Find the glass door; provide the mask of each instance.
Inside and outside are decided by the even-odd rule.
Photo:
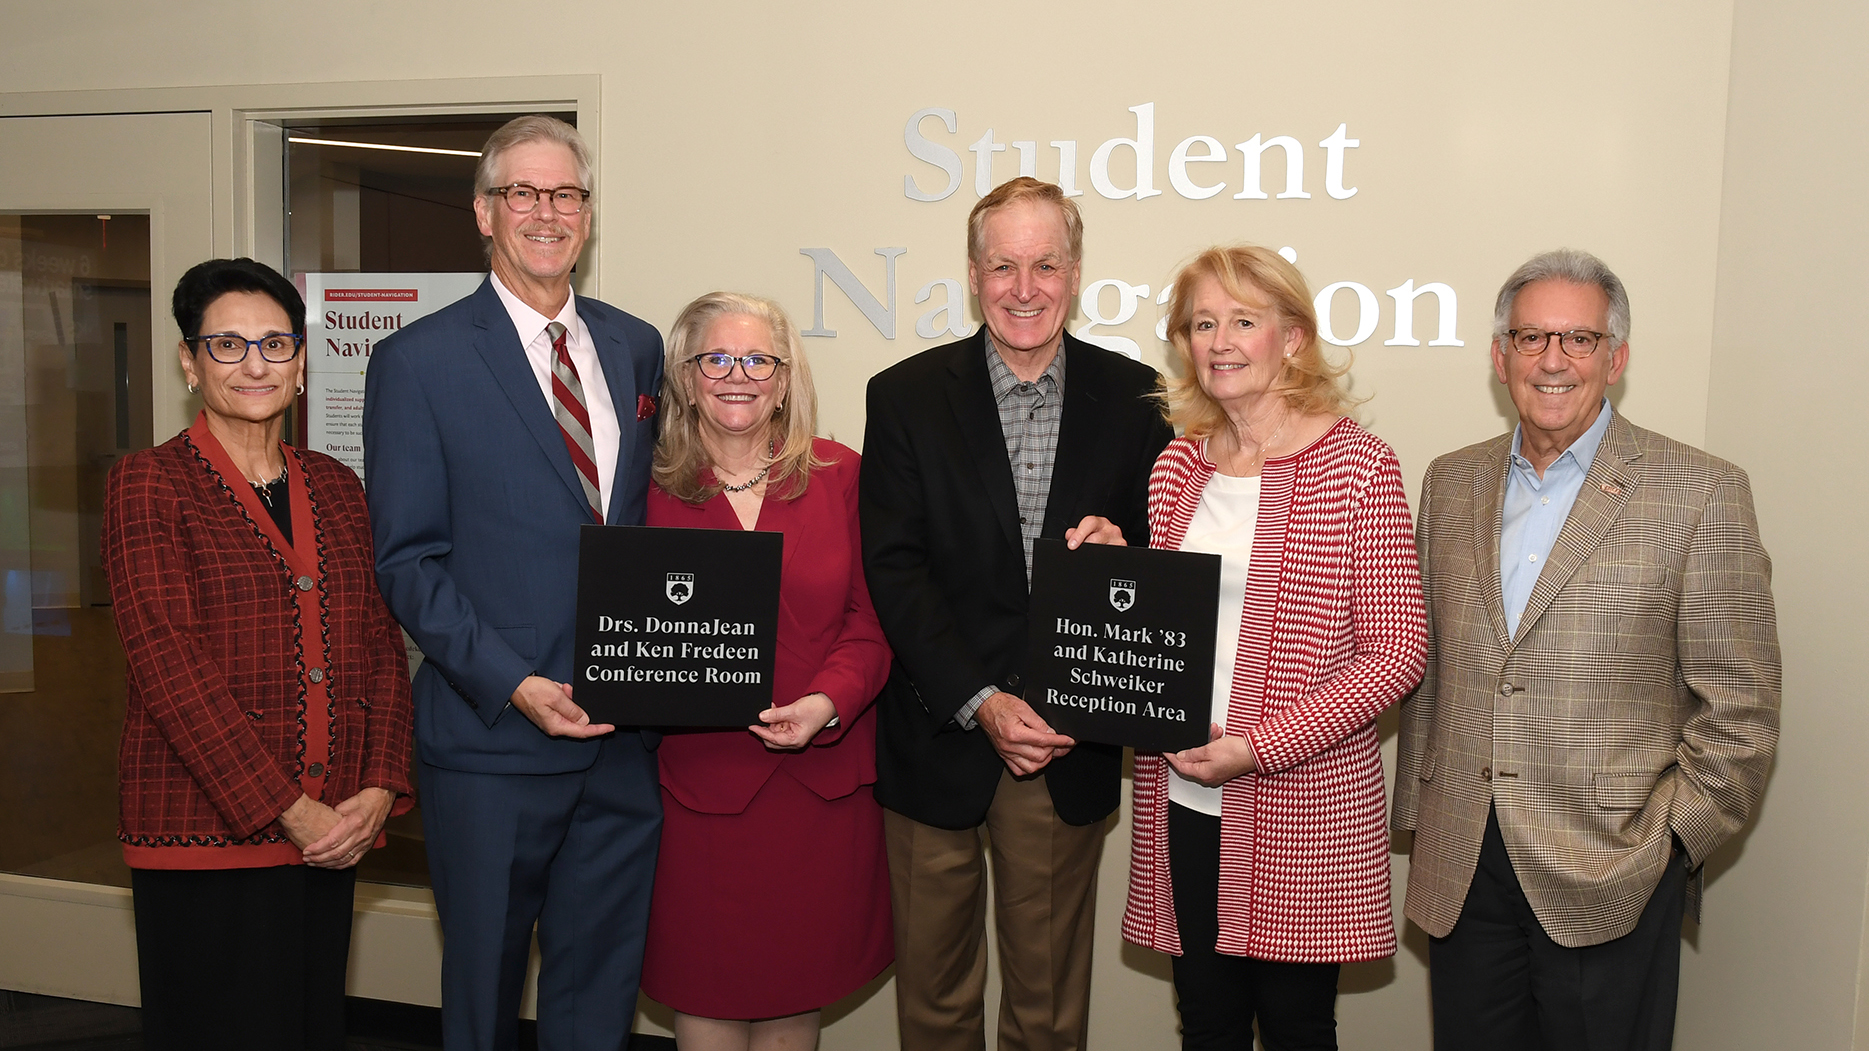
[[[214,254],[212,121],[205,111],[162,114],[0,118],[0,582],[0,938],[0,988],[130,1004],[138,999],[128,877],[117,841],[116,752],[124,703],[124,666],[99,562],[99,532],[108,468],[121,456],[175,434],[189,422],[190,407],[174,349],[179,335],[168,315],[168,291],[186,268]]]

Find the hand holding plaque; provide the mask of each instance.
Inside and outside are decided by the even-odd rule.
[[[771,706],[783,535],[775,532],[586,525],[581,529],[574,697],[593,722],[630,726],[749,727]]]
[[[1074,738],[1169,752],[1198,747],[1208,742],[1220,565],[1217,555],[1086,544],[1072,551],[1055,539],[1035,542],[1025,698],[1058,732]]]

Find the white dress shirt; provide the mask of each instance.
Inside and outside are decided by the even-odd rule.
[[[575,310],[576,295],[570,295],[556,317],[547,318],[523,302],[502,283],[497,275],[489,275],[495,291],[506,308],[525,349],[527,360],[540,386],[549,411],[554,404],[551,368],[553,355],[552,340],[546,330],[552,320],[565,325],[567,349],[580,379],[591,425],[602,510],[607,518],[620,442],[620,424],[591,334]]]

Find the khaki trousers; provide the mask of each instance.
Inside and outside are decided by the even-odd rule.
[[[984,824],[991,846],[995,920],[1002,983],[998,1051],[1080,1051],[1086,1043],[1098,865],[1107,822],[1071,827],[1056,815],[1043,774],[1023,781],[1004,771]],[[987,966],[985,845],[979,828],[956,831],[932,827],[885,809],[885,828],[894,909],[898,1021],[902,1051],[984,1051],[984,997]]]

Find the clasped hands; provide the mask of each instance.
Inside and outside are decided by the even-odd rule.
[[[303,794],[280,817],[280,824],[293,844],[300,847],[305,864],[326,869],[342,869],[354,866],[374,844],[390,812],[396,794],[383,788],[370,787],[332,807]]]

